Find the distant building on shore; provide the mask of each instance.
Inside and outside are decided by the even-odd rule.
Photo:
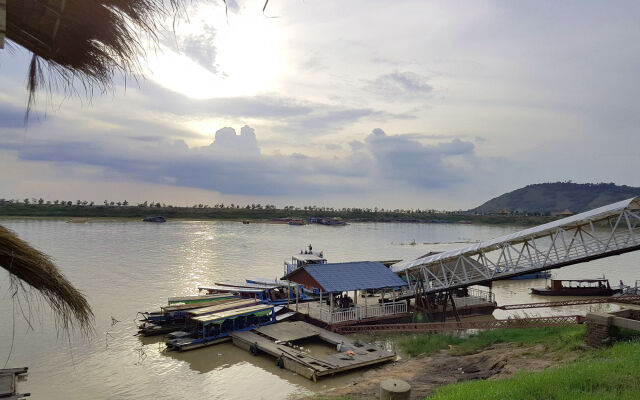
[[[568,209],[563,210],[565,211],[560,212],[556,212],[552,213],[552,216],[565,217],[571,216],[575,214]]]

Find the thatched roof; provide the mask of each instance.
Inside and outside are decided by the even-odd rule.
[[[10,273],[12,290],[15,297],[21,293],[28,299],[32,288],[47,301],[55,313],[60,328],[66,331],[74,327],[86,332],[92,330],[93,314],[85,296],[72,285],[57,268],[47,255],[34,248],[19,238],[12,231],[0,226],[0,266]]]
[[[54,73],[53,79],[60,79],[67,89],[73,80],[80,80],[86,89],[90,91],[94,89],[104,90],[109,86],[114,74],[119,71],[128,74],[138,69],[138,58],[143,50],[141,43],[145,38],[155,40],[159,21],[167,15],[178,13],[183,0],[7,0],[6,9],[6,39],[23,47],[33,53],[28,75],[29,103],[33,102],[33,96],[38,87],[45,83],[43,63]]]

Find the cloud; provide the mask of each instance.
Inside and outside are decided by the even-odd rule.
[[[221,129],[216,132],[214,141],[209,147],[218,153],[221,157],[251,157],[260,153],[254,129],[246,125],[241,128],[241,134],[237,136],[235,129],[230,127],[226,127]]]
[[[217,51],[214,45],[216,34],[216,29],[205,23],[198,34],[188,34],[178,39],[178,48],[185,54],[203,67],[213,72],[217,72],[216,63],[216,59]]]
[[[392,101],[396,98],[409,99],[420,98],[432,93],[433,87],[427,82],[427,78],[418,74],[411,72],[394,72],[380,76],[374,80],[369,82],[368,86],[370,90]]]

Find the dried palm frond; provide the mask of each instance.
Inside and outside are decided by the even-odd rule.
[[[35,289],[51,307],[55,314],[58,325],[64,331],[68,333],[70,329],[77,328],[86,333],[92,331],[93,313],[84,295],[73,286],[58,269],[47,255],[34,248],[20,238],[10,230],[0,226],[0,266],[8,271],[11,277],[11,283],[16,292],[27,294],[29,287]]]
[[[143,40],[157,41],[160,21],[171,14],[178,16],[186,0],[6,0],[6,35],[7,39],[29,50],[32,54],[27,83],[29,94],[28,109],[34,102],[36,90],[45,83],[44,71],[50,71],[53,81],[48,84],[61,83],[65,89],[74,90],[72,84],[76,80],[80,81],[89,94],[95,89],[103,91],[109,87],[116,72],[121,72],[127,75],[139,70],[139,56],[144,53]]]

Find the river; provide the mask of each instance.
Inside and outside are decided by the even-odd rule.
[[[85,293],[95,314],[95,331],[88,339],[76,333],[68,337],[58,336],[50,311],[46,305],[33,299],[27,304],[12,301],[7,272],[0,270],[0,369],[8,359],[7,367],[29,366],[29,379],[21,385],[21,392],[31,392],[34,399],[166,399],[191,398],[224,399],[280,399],[346,384],[363,372],[355,372],[321,380],[316,384],[288,371],[278,369],[267,356],[254,357],[228,343],[184,353],[165,353],[159,339],[135,337],[137,311],[157,310],[171,296],[196,294],[198,285],[211,284],[214,279],[243,279],[247,277],[281,277],[284,260],[311,243],[315,250],[322,250],[330,262],[415,258],[430,251],[448,250],[516,231],[521,228],[510,226],[443,224],[360,223],[339,227],[315,225],[293,226],[278,224],[213,221],[171,221],[161,224],[126,221],[93,220],[83,223],[70,223],[54,219],[0,219],[0,224],[14,231],[23,239],[51,256],[70,281]],[[640,253],[632,253],[563,268],[554,272],[561,278],[581,278],[605,276],[615,285],[621,279],[630,284],[640,277],[636,270],[640,262]],[[531,296],[528,289],[533,286],[544,286],[544,280],[499,282],[493,288],[499,305],[543,300]],[[528,310],[526,315],[570,314],[604,306],[582,306],[569,308]],[[508,313],[497,310],[494,315],[500,319]],[[33,327],[26,323],[21,307]]]

